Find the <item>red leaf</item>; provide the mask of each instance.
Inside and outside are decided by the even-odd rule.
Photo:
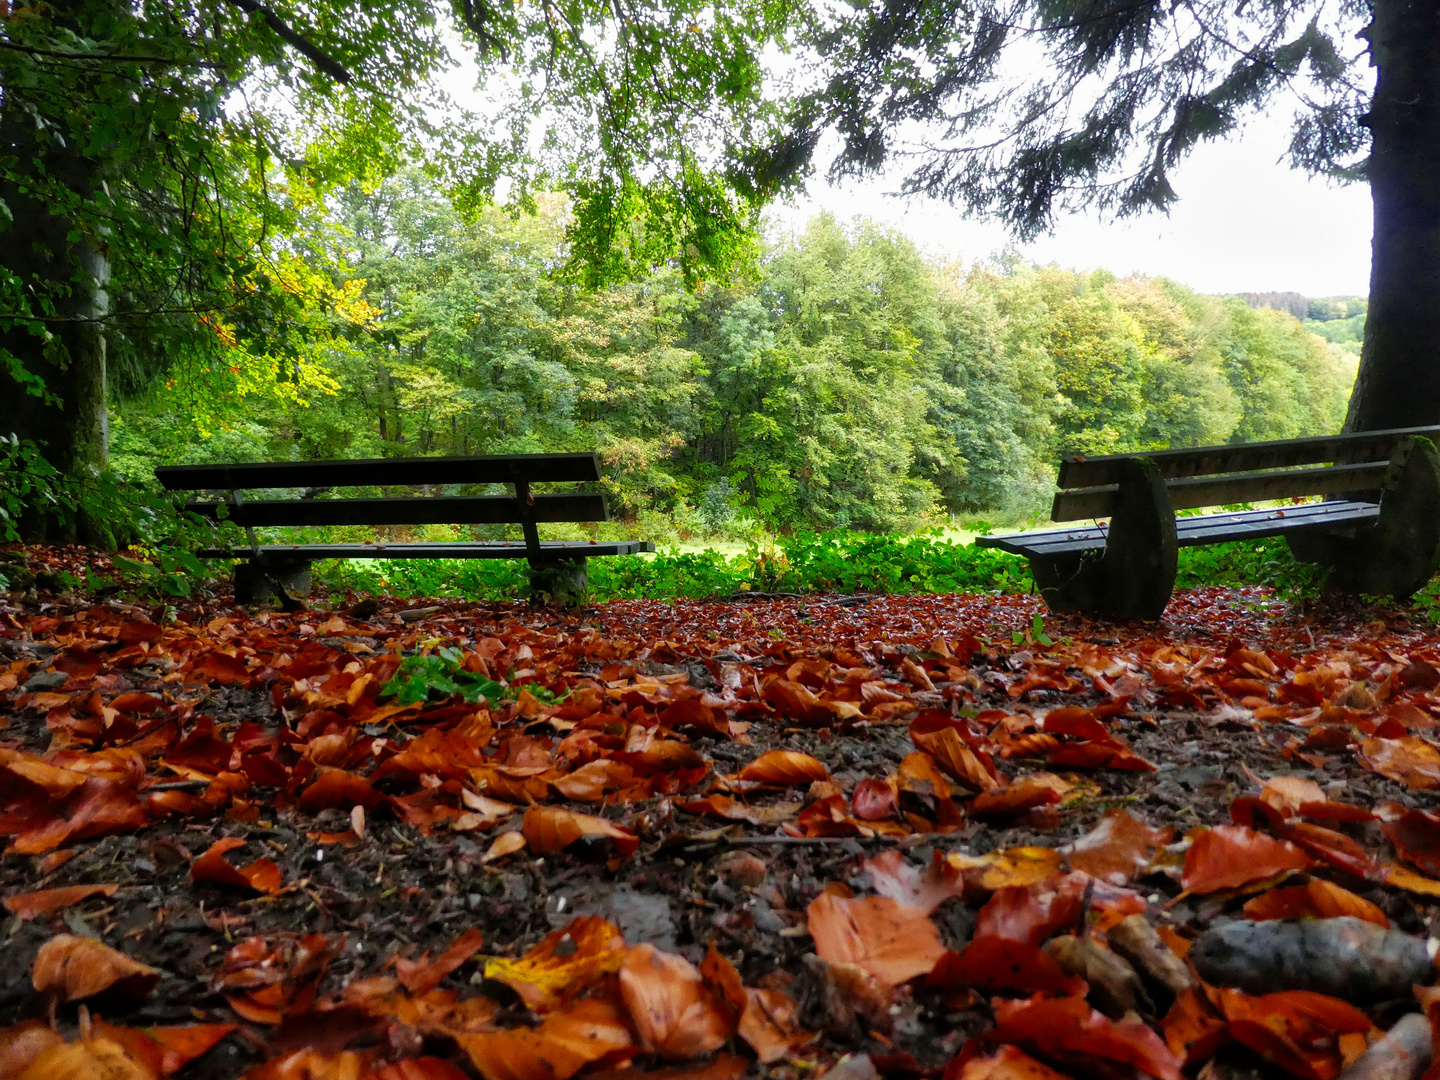
[[[1041,999],[1013,1004],[1000,1000],[995,1001],[996,1028],[989,1036],[993,1041],[1011,1043],[1050,1058],[1082,1064],[1096,1059],[1134,1067],[1159,1080],[1181,1080],[1179,1061],[1151,1029],[1138,1021],[1112,1022],[1090,1007],[1082,997],[1068,997],[1057,999]]]
[[[250,889],[263,894],[274,894],[282,888],[282,876],[278,865],[268,858],[260,858],[243,868],[237,868],[223,857],[226,853],[244,846],[246,841],[238,836],[219,839],[191,865],[191,880]]]
[[[1068,976],[1051,956],[1039,948],[1020,941],[991,936],[981,936],[973,939],[959,954],[949,953],[938,962],[927,979],[928,984],[945,987],[968,986],[991,993],[1076,995],[1085,993],[1086,983],[1082,978]]]
[[[1244,826],[1218,826],[1199,833],[1186,855],[1181,884],[1188,892],[1207,893],[1234,889],[1275,876],[1286,871],[1308,869],[1314,865],[1313,860],[1292,843],[1271,837]]]
[[[458,937],[444,953],[434,961],[428,961],[428,954],[418,962],[401,958],[396,960],[396,975],[403,986],[412,994],[423,995],[438,986],[441,981],[461,966],[481,949],[483,938],[481,932],[473,926]]]

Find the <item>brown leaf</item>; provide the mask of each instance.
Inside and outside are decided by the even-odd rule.
[[[629,1049],[632,1045],[630,1030],[618,1008],[607,1001],[592,998],[579,1001],[564,1011],[547,1015],[541,1024],[533,1028],[523,1027],[481,1035],[459,1035],[457,1040],[486,1080],[566,1080],[588,1064]]]
[[[5,907],[22,920],[28,920],[72,905],[95,895],[111,896],[117,891],[118,885],[114,883],[79,885],[40,890],[8,897],[3,900]]]
[[[699,971],[686,958],[661,952],[648,943],[631,948],[619,972],[620,993],[641,1046],[647,1051],[671,1060],[683,1060],[700,1056],[718,1049],[734,1032],[734,1022],[712,997]]]
[[[1440,750],[1421,737],[1412,735],[1399,738],[1370,738],[1362,740],[1359,745],[1360,759],[1375,772],[1404,784],[1413,789],[1425,790],[1440,786]]]
[[[1127,885],[1148,866],[1157,850],[1169,842],[1174,832],[1170,829],[1153,829],[1121,807],[1108,811],[1093,830],[1073,843],[1060,849],[1067,857],[1072,868],[1116,885]]]
[[[598,841],[613,848],[616,855],[625,857],[633,853],[639,845],[639,838],[632,832],[606,819],[552,807],[532,806],[526,810],[521,830],[531,851],[544,855],[558,854],[580,841]]]
[[[821,761],[808,754],[787,750],[775,750],[763,754],[740,770],[738,778],[742,780],[785,786],[806,785],[817,780],[821,781],[830,779],[829,770]]]
[[[1260,920],[1310,918],[1355,917],[1387,928],[1391,925],[1388,917],[1373,903],[1329,881],[1315,879],[1304,885],[1269,890],[1247,902],[1242,910],[1246,918]]]
[[[249,889],[259,893],[269,895],[279,892],[282,887],[282,876],[278,865],[270,859],[261,857],[243,868],[237,868],[223,857],[226,853],[244,846],[245,840],[237,836],[219,839],[191,865],[192,882],[204,882]]]
[[[153,990],[162,975],[159,970],[138,962],[92,938],[64,934],[55,936],[41,946],[32,968],[32,982],[37,992],[54,996],[67,1003],[112,990],[127,997],[143,997]]]
[[[93,1038],[78,1042],[53,1046],[41,1052],[15,1080],[157,1080],[157,1074],[130,1056],[120,1044],[104,1038]]]
[[[818,956],[829,965],[854,964],[883,985],[893,987],[930,971],[946,951],[936,927],[924,912],[886,897],[842,898],[826,892],[810,903],[807,913],[808,925]]]
[[[412,961],[402,958],[396,960],[396,975],[403,986],[412,994],[422,995],[435,988],[443,979],[456,970],[480,950],[483,940],[481,932],[476,928],[472,927],[459,936],[443,954],[434,961],[428,961],[428,954],[419,961]]]

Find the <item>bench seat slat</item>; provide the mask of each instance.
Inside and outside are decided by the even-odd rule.
[[[523,542],[499,541],[491,542],[322,543],[293,545],[273,544],[259,545],[258,552],[261,563],[268,559],[277,561],[337,559],[421,559],[524,558],[528,550]],[[549,542],[541,541],[541,554],[557,558],[621,555],[655,551],[655,543],[647,541],[561,541]],[[250,548],[238,547],[236,549],[208,548],[197,553],[200,558],[249,558],[253,554]]]
[[[1330,495],[1379,490],[1389,466],[1388,461],[1280,472],[1179,478],[1166,481],[1166,486],[1174,510],[1193,509],[1242,502],[1260,502],[1315,495]],[[1111,516],[1114,511],[1117,489],[1114,485],[1059,492],[1054,499],[1051,518],[1056,521],[1071,521]]]
[[[600,480],[600,462],[595,453],[567,453],[559,454],[455,456],[214,465],[161,466],[154,471],[158,481],[169,491],[284,488],[513,483],[516,479],[533,483],[558,482],[591,482]]]
[[[1255,539],[1314,529],[1323,529],[1370,522],[1378,518],[1379,508],[1375,503],[1352,501],[1334,501],[1276,509],[1246,511],[1176,518],[1178,546],[1195,546],[1227,540]],[[975,542],[980,546],[997,548],[1021,556],[1050,556],[1104,549],[1107,529],[1103,524],[978,537]]]
[[[519,523],[521,519],[519,501],[511,496],[458,497],[360,498],[248,502],[228,507],[228,520],[240,526],[313,526]],[[610,519],[605,495],[583,494],[543,494],[534,496],[534,520],[540,523],[606,521]],[[219,502],[188,503],[186,509],[218,521]]]
[[[1388,459],[1399,441],[1414,434],[1440,441],[1440,427],[1427,426],[1383,431],[1351,433],[1324,437],[1157,451],[1135,454],[1064,459],[1060,467],[1057,486],[1063,489],[1105,486],[1119,482],[1121,460],[1141,456],[1154,463],[1164,479],[1269,469],[1277,469],[1331,462],[1341,458],[1353,463]]]

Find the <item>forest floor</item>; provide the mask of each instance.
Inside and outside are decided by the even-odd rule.
[[[1440,637],[1399,610],[1339,603],[1298,612],[1263,589],[1208,589],[1178,593],[1163,622],[1123,624],[1044,615],[1037,598],[985,595],[618,602],[565,614],[508,604],[332,597],[298,613],[236,610],[223,595],[166,605],[68,593],[0,596],[0,898],[0,1076],[453,1078],[678,1077],[1026,1077],[1333,1076],[1417,1004],[1406,979],[1371,992],[1336,983],[1337,962],[1305,984],[1259,956],[1240,993],[1179,960],[1202,934],[1233,919],[1352,916],[1420,940],[1439,929]],[[28,549],[31,561],[77,570],[85,552]],[[1166,956],[1132,956],[1136,917]],[[1321,989],[1356,1001],[1274,992]]]

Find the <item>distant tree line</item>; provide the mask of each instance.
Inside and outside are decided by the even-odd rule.
[[[218,321],[219,360],[176,365],[169,380],[121,401],[112,413],[114,465],[136,475],[163,461],[313,458],[598,449],[622,512],[660,511],[721,533],[739,518],[781,530],[833,527],[898,530],[964,513],[1023,514],[1045,504],[1057,456],[1292,437],[1339,430],[1354,374],[1354,359],[1307,330],[1296,316],[1236,297],[1203,296],[1167,280],[1039,267],[1012,258],[968,267],[927,261],[910,240],[876,224],[817,217],[802,231],[772,240],[743,280],[690,287],[673,268],[599,290],[585,289],[563,273],[569,205],[561,196],[541,197],[535,214],[510,215],[492,207],[466,216],[413,173],[367,191],[355,185],[334,203],[329,220],[290,242],[319,274],[328,275],[329,333],[298,360],[267,360]]]

